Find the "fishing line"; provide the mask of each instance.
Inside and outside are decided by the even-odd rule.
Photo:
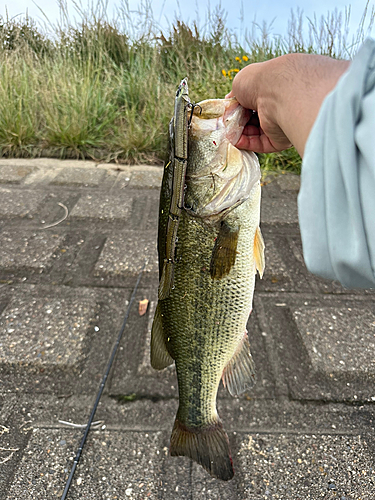
[[[76,455],[74,459],[72,468],[65,487],[61,500],[65,500],[73,479],[74,474],[77,466],[93,420],[107,379],[114,359],[124,331],[129,315],[131,306],[135,299],[135,295],[147,262],[146,260],[139,274],[129,302],[122,326],[108,362],[107,368],[101,382],[94,406],[87,424],[85,428],[85,431]]]

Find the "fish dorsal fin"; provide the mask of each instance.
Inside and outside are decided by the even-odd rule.
[[[236,260],[239,231],[239,227],[232,227],[225,221],[223,221],[216,239],[212,254],[210,266],[210,274],[213,279],[220,279],[228,275]]]
[[[254,243],[254,252],[255,266],[259,273],[261,279],[263,276],[265,265],[264,249],[265,247],[263,238],[259,226],[258,227],[255,234]]]
[[[151,365],[154,369],[161,370],[172,364],[174,360],[173,359],[168,352],[166,347],[161,315],[160,308],[160,304],[158,304],[155,311],[155,314],[152,326],[151,337]]]
[[[253,386],[255,382],[255,374],[254,363],[251,354],[246,330],[243,339],[241,340],[236,352],[223,371],[222,379],[224,387],[226,387],[232,396],[237,396]]]

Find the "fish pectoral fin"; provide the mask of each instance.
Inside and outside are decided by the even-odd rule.
[[[225,221],[223,221],[217,237],[215,243],[212,253],[210,268],[210,274],[213,279],[220,279],[228,275],[235,262],[237,254],[237,248],[239,232],[239,226],[233,227],[229,226]]]
[[[254,252],[255,266],[259,273],[261,279],[263,276],[265,265],[264,249],[265,247],[263,237],[260,230],[259,225],[258,227],[255,234],[254,241]]]
[[[157,370],[161,370],[172,364],[174,360],[173,359],[168,352],[166,347],[161,315],[159,303],[156,308],[155,314],[152,326],[151,335],[151,366]]]
[[[186,456],[197,462],[213,477],[226,481],[232,479],[234,475],[233,465],[230,452],[228,436],[224,430],[220,420],[214,422],[210,425],[204,428],[190,428],[183,424],[176,418],[171,437],[170,446],[170,452],[171,456]]]
[[[224,369],[222,377],[223,384],[232,396],[236,396],[244,392],[255,384],[255,369],[253,359],[250,351],[250,347],[246,330],[245,334],[232,358]]]

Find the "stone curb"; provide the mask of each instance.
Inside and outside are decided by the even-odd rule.
[[[125,171],[129,170],[136,171],[158,171],[163,167],[155,165],[131,165],[116,163],[108,163],[83,160],[64,160],[49,158],[43,158],[21,159],[17,158],[11,159],[0,159],[0,168],[8,166],[19,167],[37,167],[50,168],[54,169],[63,167],[70,168],[97,168],[109,170]]]

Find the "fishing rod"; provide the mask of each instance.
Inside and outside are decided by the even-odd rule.
[[[123,323],[109,359],[105,373],[102,379],[96,399],[83,436],[79,447],[73,462],[73,465],[64,490],[61,500],[65,500],[72,482],[74,475],[77,466],[90,429],[92,423],[107,379],[119,345],[127,322],[132,304],[134,302],[136,293],[144,270],[147,264],[146,260],[138,276],[135,286],[133,290]]]

